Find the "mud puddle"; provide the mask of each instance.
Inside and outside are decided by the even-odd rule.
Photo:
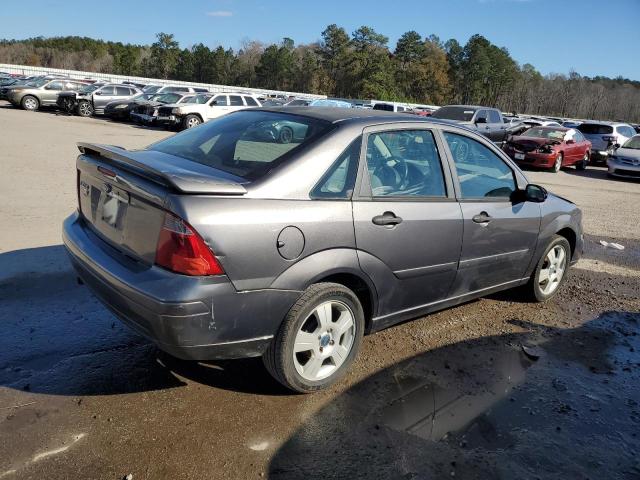
[[[427,352],[373,375],[342,394],[298,430],[272,460],[270,478],[319,478],[333,475],[343,478],[439,478],[455,476],[468,478],[640,478],[640,314],[633,312],[608,312],[582,326],[571,329],[546,329],[514,320],[529,331],[524,333],[470,340]]]

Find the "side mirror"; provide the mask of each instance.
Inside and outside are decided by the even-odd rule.
[[[101,91],[98,91],[94,92],[94,95],[102,95],[102,92]]]
[[[618,149],[622,146],[618,143],[615,143],[613,146],[613,148],[617,150]]]
[[[476,119],[475,123],[478,124],[485,124],[487,123],[487,119],[483,117]]]
[[[547,198],[548,194],[546,189],[538,185],[532,184],[527,184],[525,191],[525,197],[526,201],[540,203],[544,202]]]
[[[568,144],[574,144],[576,143],[574,139],[569,139],[565,142]]]

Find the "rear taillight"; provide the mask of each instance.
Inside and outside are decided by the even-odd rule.
[[[164,223],[158,239],[155,262],[159,266],[180,274],[195,276],[222,275],[224,271],[212,252],[201,237],[192,227],[179,217],[167,212],[165,216]]]
[[[77,194],[78,210],[81,214],[82,212],[81,208],[80,191],[80,175],[81,177],[80,171],[81,170],[77,169],[77,179],[76,186]]]

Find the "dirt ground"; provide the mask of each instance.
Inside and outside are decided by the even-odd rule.
[[[516,293],[502,293],[366,336],[359,359],[345,379],[329,391],[307,396],[289,394],[270,379],[259,359],[225,362],[182,362],[166,355],[116,321],[74,278],[60,240],[60,222],[75,209],[75,141],[89,141],[138,148],[164,137],[170,133],[95,119],[59,116],[51,112],[28,113],[0,104],[0,275],[0,479],[120,479],[131,473],[134,479],[359,478],[594,478],[639,479],[640,471],[640,183],[610,180],[600,167],[585,171],[528,172],[530,179],[575,202],[584,210],[586,256],[572,271],[559,296],[544,305],[526,303]],[[602,239],[625,245],[622,251],[601,247]]]

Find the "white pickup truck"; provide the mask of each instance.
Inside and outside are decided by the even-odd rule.
[[[216,118],[233,111],[254,107],[259,107],[262,105],[255,96],[243,93],[225,92],[212,94],[198,94],[190,103],[163,105],[158,111],[157,124],[172,127],[176,127],[180,130],[191,128],[212,119]]]

